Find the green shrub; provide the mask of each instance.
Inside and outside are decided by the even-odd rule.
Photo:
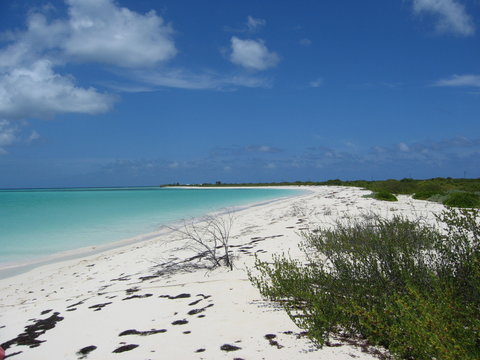
[[[436,195],[442,195],[442,193],[441,192],[433,191],[418,191],[420,192],[416,192],[413,196],[414,199],[421,200],[427,200],[432,197]]]
[[[443,203],[445,205],[453,207],[470,208],[475,208],[480,207],[480,196],[474,193],[464,192],[454,192],[449,195]]]
[[[428,202],[429,201],[435,202],[443,204],[443,202],[447,199],[448,195],[446,194],[435,194],[428,198]]]
[[[375,192],[372,197],[378,200],[389,201],[398,201],[398,200],[395,195],[387,191],[378,191],[380,192]]]
[[[321,229],[305,234],[305,240],[302,246],[307,259],[305,263],[282,256],[275,257],[273,263],[257,261],[258,276],[249,276],[264,296],[283,305],[292,319],[301,327],[307,330],[310,337],[322,346],[332,333],[347,334],[367,339],[370,343],[385,346],[395,358],[425,360],[480,359],[480,218],[478,210],[450,209],[438,217],[445,225],[444,233],[419,221],[412,221],[398,216],[388,220],[373,216],[354,223],[338,223],[334,229]]]
[[[410,194],[415,192],[417,185],[417,181],[409,179],[404,179],[400,181],[392,179],[389,180],[380,181],[369,183],[371,184],[367,187],[371,190],[375,192],[381,192],[386,191],[395,194]]]

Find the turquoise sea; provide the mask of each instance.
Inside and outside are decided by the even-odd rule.
[[[159,230],[163,225],[186,218],[199,216],[208,212],[234,206],[244,206],[249,204],[268,201],[281,197],[297,195],[299,190],[246,188],[236,189],[189,189],[148,187],[138,188],[99,188],[0,190],[0,265],[12,262],[33,260],[56,253],[96,245],[106,244]]]

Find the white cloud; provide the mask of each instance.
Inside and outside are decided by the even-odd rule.
[[[59,75],[52,70],[52,64],[47,60],[39,60],[29,67],[16,68],[0,75],[0,118],[8,119],[45,118],[51,117],[58,113],[83,113],[94,114],[104,112],[110,109],[113,102],[113,97],[98,92],[92,88],[81,88],[76,86],[72,77]]]
[[[406,152],[410,151],[410,149],[408,145],[402,142],[398,144],[398,149],[402,152]]]
[[[0,70],[30,65],[40,58],[46,58],[53,62],[61,62],[58,47],[64,42],[68,32],[68,25],[63,21],[56,21],[49,23],[43,14],[36,13],[32,13],[27,18],[26,31],[14,33],[9,36],[11,44],[0,51]]]
[[[95,114],[108,111],[113,103],[113,97],[102,93],[91,87],[84,88],[76,85],[73,76],[59,74],[56,69],[72,61],[102,62],[122,67],[141,67],[150,66],[169,59],[177,53],[171,36],[173,31],[170,26],[164,24],[163,19],[152,12],[142,15],[118,6],[111,0],[66,0],[69,15],[64,19],[48,20],[46,15],[33,10],[26,19],[26,30],[6,33],[2,36],[10,44],[0,49],[0,118],[9,120],[52,117],[59,113],[80,113]]]
[[[452,33],[466,36],[473,35],[475,31],[475,27],[471,18],[467,13],[463,5],[454,0],[413,0],[413,9],[416,14],[425,13],[429,13],[435,15],[437,18],[436,28],[438,32],[447,33]]]
[[[16,133],[17,131],[16,127],[11,126],[11,124],[6,120],[0,120],[0,155],[5,154],[7,153],[6,148],[8,146],[12,145],[17,139]]]
[[[243,40],[234,36],[231,39],[231,43],[232,51],[230,57],[231,62],[251,70],[264,70],[268,68],[276,66],[280,60],[280,57],[274,52],[269,51],[262,40]]]
[[[307,47],[311,45],[312,43],[312,41],[311,40],[307,38],[304,38],[299,41],[300,45]]]
[[[309,83],[310,87],[317,88],[321,86],[322,84],[323,86],[323,78],[318,78],[314,80]]]
[[[9,67],[21,65],[35,61],[40,57],[59,62],[76,61],[104,63],[122,67],[140,67],[151,66],[170,59],[176,55],[177,51],[172,38],[173,30],[170,25],[164,23],[163,19],[152,10],[144,15],[119,7],[111,0],[66,0],[68,7],[68,17],[49,22],[44,14],[32,12],[27,19],[27,27],[26,31],[8,34],[10,39],[13,43],[0,52],[0,67]]]
[[[248,152],[273,153],[281,152],[282,150],[278,148],[266,145],[250,145],[245,148]]]
[[[222,75],[210,72],[199,74],[189,72],[176,69],[176,70],[152,72],[136,72],[135,77],[145,83],[158,87],[169,87],[185,89],[198,90],[205,89],[220,90],[238,86],[254,88],[261,87],[270,87],[271,85],[268,79],[251,76],[239,75]]]
[[[248,16],[247,19],[247,27],[249,31],[253,32],[258,30],[258,28],[259,28],[266,25],[266,20],[258,18],[253,18],[252,16]]]
[[[447,79],[441,79],[434,83],[434,86],[460,87],[480,87],[480,75],[465,74],[467,75],[454,75]]]
[[[30,135],[25,142],[30,143],[36,140],[40,139],[41,136],[40,135],[37,131],[33,130]]]
[[[65,52],[76,60],[98,62],[124,67],[132,67],[153,66],[159,62],[168,60],[175,56],[177,52],[172,37],[173,30],[170,26],[165,24],[162,18],[152,11],[142,15],[125,8],[119,8],[112,0],[67,0],[69,7],[69,19],[70,35],[63,45]]]

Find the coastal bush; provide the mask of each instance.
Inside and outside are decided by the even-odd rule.
[[[395,194],[411,194],[415,192],[419,181],[414,180],[406,178],[408,179],[396,180],[392,179],[370,183],[368,188],[375,192],[387,192]]]
[[[480,196],[474,193],[466,192],[454,192],[449,195],[443,203],[444,205],[453,207],[470,208],[476,208],[480,207]]]
[[[431,359],[444,360],[480,358],[480,218],[478,210],[462,209],[449,209],[437,218],[444,223],[444,232],[419,221],[413,221],[397,216],[389,220],[374,216],[366,217],[357,222],[337,223],[333,229],[323,228],[305,234],[302,247],[307,259],[304,263],[285,256],[276,256],[271,262],[256,261],[256,275],[250,275],[251,280],[259,289],[262,295],[281,304],[296,323],[308,331],[308,335],[322,346],[332,334],[367,339],[370,344],[383,346],[397,359]]]
[[[442,195],[442,193],[435,191],[421,191],[417,192],[412,196],[414,199],[421,200],[427,200],[436,195]]]
[[[428,201],[435,202],[442,204],[447,199],[448,195],[449,194],[435,194],[428,198]]]
[[[389,201],[398,201],[398,200],[395,195],[387,191],[378,191],[380,192],[375,192],[372,197],[378,200]]]

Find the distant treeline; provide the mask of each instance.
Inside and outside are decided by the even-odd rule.
[[[224,183],[220,182],[212,183],[193,184],[183,185],[179,183],[175,184],[161,185],[164,186],[179,186],[222,187],[247,187],[270,186],[318,186],[322,185],[339,186],[348,186],[359,187],[374,191],[387,191],[396,194],[414,194],[420,192],[433,192],[440,193],[454,190],[470,192],[480,192],[480,178],[476,179],[456,178],[443,178],[439,177],[425,180],[419,180],[408,178],[397,180],[393,179],[376,181],[359,180],[345,181],[337,179],[320,182],[312,181],[279,182],[261,183]]]
[[[394,179],[374,181],[361,180],[345,181],[337,179],[320,182],[310,181],[281,182],[259,183],[223,183],[219,181],[215,183],[191,184],[182,186],[219,187],[250,187],[273,186],[347,186],[364,188],[378,194],[412,195],[416,199],[435,201],[446,205],[464,207],[480,207],[480,178],[475,179],[457,178],[443,178],[436,178],[421,180],[406,178],[399,180]],[[182,184],[176,183],[162,186],[178,186]]]

